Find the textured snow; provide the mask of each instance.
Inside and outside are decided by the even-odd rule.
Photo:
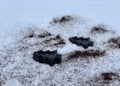
[[[19,80],[13,79],[12,80],[8,80],[4,86],[22,86],[22,84],[17,81]]]
[[[45,29],[41,27],[39,28],[34,26],[28,27],[25,28],[11,35],[15,40],[11,43],[3,47],[5,48],[0,51],[1,57],[0,61],[1,63],[1,70],[3,82],[3,85],[5,82],[5,86],[8,86],[8,83],[11,83],[15,81],[11,79],[15,79],[19,81],[10,85],[13,85],[19,82],[20,83],[24,86],[41,86],[58,85],[62,86],[77,85],[83,86],[84,85],[90,85],[87,81],[89,82],[93,77],[98,77],[101,73],[106,72],[112,72],[119,73],[120,67],[120,57],[118,52],[120,51],[119,49],[113,49],[109,47],[108,46],[107,41],[112,37],[116,37],[120,35],[116,33],[111,30],[108,32],[104,34],[90,34],[90,30],[95,25],[85,20],[84,23],[81,23],[81,19],[83,21],[84,17],[83,19],[78,17],[76,21],[66,23],[65,25],[57,24],[53,25],[49,24]],[[91,58],[91,57],[87,59],[81,58],[70,60],[68,60],[67,56],[72,52],[76,50],[82,50],[83,52],[84,48],[83,47],[79,47],[69,42],[69,37],[73,36],[77,36],[75,35],[79,36],[90,37],[92,41],[96,42],[95,43],[94,47],[90,47],[87,49],[93,49],[106,50],[106,55],[102,57],[102,56],[98,58]],[[32,55],[34,51],[43,50],[55,50],[57,49],[59,53],[63,55],[63,60],[61,64],[60,65],[56,64],[55,66],[51,67],[49,65],[43,64],[36,62],[32,59]],[[57,40],[52,40],[46,44],[44,41],[54,37],[58,34],[64,39],[66,44],[61,46],[54,46],[51,45],[57,42]],[[53,35],[43,38],[39,38],[38,35],[39,35],[46,32],[48,32],[52,34]],[[31,38],[29,38],[29,35],[33,33],[35,35]],[[117,81],[118,83],[116,86],[120,84],[119,78]],[[116,82],[114,81],[113,81],[112,85]],[[97,81],[95,85],[97,85]],[[101,85],[103,85],[102,82]],[[93,83],[92,81],[91,84]]]
[[[72,1],[68,0],[50,0],[52,1],[46,0],[42,1],[36,0],[19,0],[21,1],[15,0],[1,0],[0,3],[0,60],[0,85],[7,86],[105,86],[120,86],[120,54],[119,56],[120,49],[116,49],[108,47],[107,41],[112,37],[119,37],[120,29],[119,30],[120,24],[120,16],[119,18],[120,13],[119,8],[120,4],[120,0],[100,0],[102,1],[96,0],[90,0],[92,1],[84,0],[85,1],[79,0]],[[106,51],[106,55],[102,57],[96,58],[92,58],[90,57],[86,59],[82,58],[72,59],[73,60],[68,60],[67,56],[72,52],[76,50],[84,51],[84,48],[80,47],[69,42],[69,37],[78,36],[90,37],[92,41],[96,41],[94,47],[90,47],[87,49],[92,49],[96,50],[97,49]],[[51,68],[49,65],[43,64],[36,62],[32,59],[32,55],[34,51],[43,50],[56,50],[57,49],[59,54],[63,54],[63,61],[61,64],[57,64]],[[99,77],[102,72],[112,72],[117,73],[119,77],[107,85],[103,83],[98,84],[98,82],[90,81],[95,79],[93,77]],[[60,17],[64,15],[70,15],[74,17],[74,19],[68,23],[64,24],[48,24],[51,22],[53,17]],[[91,34],[89,33],[93,26],[99,25],[97,24],[104,24],[109,31],[104,34]],[[52,44],[57,42],[57,40],[52,41],[46,44],[44,41],[54,37],[60,33],[61,38],[65,41],[66,45],[54,46]],[[45,33],[46,32],[52,33],[52,35],[42,39],[38,38],[39,34]],[[31,38],[26,37],[32,33],[34,33],[35,36]]]

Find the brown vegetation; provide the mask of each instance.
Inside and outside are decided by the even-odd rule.
[[[55,23],[53,24],[59,23],[59,24],[68,22],[74,19],[72,18],[74,17],[67,15],[65,16],[60,17],[62,18],[54,18],[52,22],[50,22],[50,24]]]
[[[104,72],[106,73],[102,73],[101,76],[103,80],[112,80],[113,79],[112,76],[116,76],[116,74],[111,72]]]
[[[120,81],[120,77],[117,73],[111,72],[104,72],[99,75],[101,76],[96,77],[98,76],[96,76],[87,82],[90,86],[99,86],[97,85],[102,86],[112,86],[110,84],[115,81],[119,81],[118,82]]]
[[[52,34],[48,32],[45,32],[37,36],[40,38],[44,38],[48,36],[51,36]]]
[[[32,31],[28,31],[28,33],[24,36],[24,40],[26,38],[31,38],[35,36],[34,30],[30,30]]]
[[[111,47],[116,48],[120,48],[120,37],[115,37],[117,38],[112,38],[108,40],[108,42],[110,46]]]
[[[34,36],[35,35],[31,34],[27,37],[31,38],[34,37]]]
[[[104,56],[105,55],[105,51],[95,50],[86,50],[84,51],[75,51],[71,53],[68,57],[69,57],[69,59],[73,58],[82,57],[82,58],[87,57],[95,57]]]
[[[111,72],[105,72],[101,74],[99,78],[98,76],[98,80],[103,80],[104,85],[105,84],[109,84],[111,81],[118,80],[119,80],[120,76],[115,73]]]
[[[65,43],[65,41],[63,40],[59,34],[58,35],[54,36],[56,37],[50,38],[44,41],[44,43],[48,44],[52,41],[56,41],[56,42],[51,44],[51,46],[55,46],[64,45]]]
[[[109,31],[107,30],[106,30],[104,25],[96,25],[98,26],[94,26],[90,32],[92,34],[97,34],[98,33],[103,34]]]

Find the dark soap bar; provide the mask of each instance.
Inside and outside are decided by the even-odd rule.
[[[53,64],[57,64],[61,63],[62,59],[62,55],[61,54],[57,54],[57,50],[53,51],[45,51],[39,50],[41,51],[34,52],[33,55],[33,59],[38,62],[43,63],[49,64],[51,66],[55,65]]]
[[[89,46],[93,46],[94,42],[89,40],[91,39],[90,38],[86,38],[80,37],[79,38],[75,36],[76,37],[71,37],[69,38],[70,42],[71,42],[79,46],[83,46],[85,49],[89,47]]]

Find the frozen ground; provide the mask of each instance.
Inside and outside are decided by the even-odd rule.
[[[12,1],[6,0],[0,0],[0,30],[1,34],[0,39],[2,40],[2,44],[5,44],[11,41],[10,37],[8,35],[7,37],[8,31],[10,35],[10,33],[24,27],[32,25],[39,26],[37,27],[47,26],[51,18],[63,15],[76,15],[84,17],[89,19],[96,23],[104,23],[113,27],[120,31],[119,29],[120,25],[119,23],[120,21],[120,16],[119,18],[120,12],[120,1],[118,0],[83,0],[77,0],[73,1],[67,0],[50,0],[52,1],[46,0],[42,1],[36,0],[30,0],[32,1],[26,0],[10,0]]]
[[[84,19],[85,18],[77,17],[73,17],[70,21],[54,23],[54,22],[50,23],[47,28],[41,28],[33,26],[29,27],[24,27],[24,29],[13,34],[12,35],[14,39],[14,41],[7,45],[3,47],[0,52],[1,56],[0,60],[1,68],[0,73],[1,71],[1,83],[6,85],[7,86],[11,84],[11,86],[18,84],[21,86],[59,86],[57,85],[64,86],[68,86],[70,85],[75,86],[79,86],[100,85],[98,86],[107,85],[114,85],[119,86],[120,82],[120,73],[119,75],[120,69],[120,61],[119,50],[120,52],[119,44],[117,48],[115,43],[113,46],[109,46],[111,45],[108,41],[112,38],[114,38],[119,37],[119,33],[118,35],[113,29],[109,27],[104,25],[100,25],[102,29],[103,28],[108,31],[90,33],[92,32],[91,31],[95,25],[91,24],[90,23],[89,21]],[[70,55],[76,51],[84,51],[85,49],[69,42],[68,38],[72,36],[85,37],[90,37],[92,41],[94,41],[95,42],[94,47],[90,47],[86,50],[96,50],[105,51],[105,55],[96,57],[92,56],[83,57],[79,56],[73,57],[76,59],[69,59],[69,55]],[[32,55],[34,51],[43,50],[55,50],[57,49],[59,53],[63,55],[63,60],[61,64],[50,67],[49,65],[43,64],[36,62],[32,59]],[[115,74],[109,76],[112,78],[108,84],[101,75],[103,73],[111,73],[111,72]],[[61,39],[64,40],[65,44],[58,43]],[[56,40],[56,36],[59,34],[61,38]],[[49,32],[52,35],[48,35]],[[97,77],[98,81],[95,81]]]
[[[0,42],[0,85],[5,86],[120,86],[120,54],[119,56],[120,49],[120,38],[117,42],[109,42],[110,39],[120,37],[119,32],[120,34],[120,26],[119,21],[120,23],[120,16],[119,18],[120,13],[119,11],[120,1],[116,0],[110,0],[103,1],[93,0],[89,1],[85,0],[85,1],[78,0],[74,1],[62,0],[54,1],[56,0],[49,1],[45,0],[40,2],[41,1],[35,0],[36,1],[31,0],[31,2],[27,0],[26,1],[20,0],[22,1],[15,0],[9,1],[7,0],[1,1],[0,6]],[[69,58],[72,53],[75,53],[75,51],[85,51],[85,48],[80,47],[69,42],[68,38],[72,36],[85,37],[89,37],[95,42],[94,47],[90,47],[86,50],[96,50],[105,51],[105,55],[96,57],[92,56],[88,56],[84,58],[80,56],[77,56],[72,59]],[[34,51],[41,50],[39,49],[46,50],[58,50],[58,53],[62,54],[63,60],[61,64],[57,64],[51,68],[49,65],[43,64],[36,62],[32,59],[32,55]],[[52,22],[52,17],[59,18],[63,15],[68,15],[66,14],[72,15],[73,19],[69,21],[60,23],[60,22],[56,23]],[[90,33],[93,27],[99,25],[99,24],[104,26],[100,26],[108,31],[105,32],[100,32]],[[39,37],[49,33],[52,35],[48,35],[43,38]],[[60,35],[61,39],[55,39],[58,34]],[[59,43],[62,40],[64,40],[65,44]]]

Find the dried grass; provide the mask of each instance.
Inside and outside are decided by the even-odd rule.
[[[59,24],[57,23],[61,24],[64,24],[73,20],[75,19],[71,16],[67,15],[66,15],[64,16],[63,16],[59,18],[53,18],[52,22],[49,23],[52,24]]]
[[[101,25],[94,26],[90,32],[92,34],[103,34],[109,31],[107,30],[105,25],[99,24]]]
[[[115,37],[117,38],[110,38],[108,41],[110,47],[115,48],[120,48],[120,37]]]
[[[86,50],[84,51],[75,51],[71,53],[68,57],[69,59],[81,57],[82,58],[91,57],[95,57],[93,58],[103,56],[105,55],[105,51],[95,50]]]

